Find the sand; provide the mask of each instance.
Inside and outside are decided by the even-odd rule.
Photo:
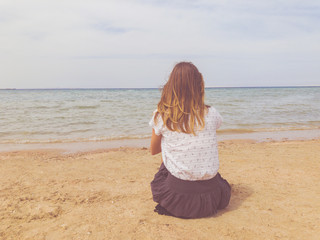
[[[232,195],[230,205],[215,216],[203,219],[186,220],[165,216],[161,216],[153,212],[154,207],[149,184],[160,164],[160,156],[150,156],[148,148],[124,148],[67,154],[59,150],[37,150],[6,152],[0,152],[0,239],[114,239],[300,239],[320,239],[320,140],[272,142],[236,141],[219,142],[219,149],[221,166],[220,173],[232,186]]]

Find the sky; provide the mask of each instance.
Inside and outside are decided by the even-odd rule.
[[[268,0],[263,1],[249,0],[103,0],[66,0],[62,1],[46,0],[0,0],[0,88],[146,88],[163,86],[175,64],[181,61],[189,61],[194,63],[203,75],[207,87],[281,86],[320,85],[320,0]]]

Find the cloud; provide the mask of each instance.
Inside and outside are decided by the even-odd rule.
[[[320,47],[318,43],[320,39],[320,2],[315,0],[306,1],[290,0],[277,1],[273,0],[268,1],[238,0],[229,1],[195,0],[191,1],[179,0],[136,0],[128,1],[120,0],[66,1],[62,2],[33,0],[22,2],[14,0],[3,0],[0,4],[0,61],[5,70],[0,73],[0,87],[44,87],[49,86],[46,79],[50,79],[50,85],[59,82],[77,87],[78,82],[70,78],[81,78],[83,85],[101,86],[104,82],[93,79],[116,78],[122,87],[129,86],[158,86],[163,80],[163,71],[167,72],[174,62],[181,60],[195,61],[210,79],[220,80],[222,84],[256,85],[263,82],[274,68],[275,76],[280,76],[283,85],[290,85],[290,81],[303,82],[303,74],[316,83],[319,77],[319,71],[312,62],[319,63]],[[117,74],[123,68],[131,69],[122,73],[120,79]],[[20,73],[12,73],[15,68],[20,69]],[[144,70],[147,68],[152,69],[154,73]],[[96,70],[90,72],[86,67]],[[257,80],[260,73],[262,81]],[[140,73],[147,71],[149,75]],[[104,70],[104,64],[109,66]],[[147,80],[153,78],[153,83]],[[237,82],[240,75],[242,80]],[[283,73],[279,66],[283,66]]]
[[[121,34],[126,33],[133,30],[134,29],[119,27],[115,26],[111,26],[113,25],[106,23],[100,22],[92,25],[93,28],[107,33],[116,34]]]

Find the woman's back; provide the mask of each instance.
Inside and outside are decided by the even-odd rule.
[[[149,124],[153,128],[151,140],[151,154],[156,154],[162,152],[162,156],[163,162],[151,183],[151,187],[154,201],[158,203],[155,209],[159,214],[163,214],[186,218],[193,218],[206,217],[216,213],[218,209],[225,208],[229,203],[231,191],[230,186],[227,181],[222,178],[218,172],[219,164],[216,131],[221,125],[222,119],[220,115],[213,107],[209,107],[204,104],[204,82],[201,74],[192,63],[182,62],[176,65],[171,73],[168,81],[165,85],[162,91],[162,95],[157,108]]]
[[[217,146],[216,130],[221,126],[222,118],[215,108],[209,107],[204,119],[205,125],[203,129],[196,131],[196,134],[190,134],[169,130],[164,124],[159,114],[157,124],[154,123],[154,118],[151,119],[150,124],[158,135],[162,135],[161,143],[162,153],[162,157],[164,164],[170,173],[179,179],[188,180],[203,180],[212,178],[217,174],[219,167],[218,151]]]

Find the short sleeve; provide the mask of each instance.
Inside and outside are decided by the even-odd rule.
[[[151,119],[149,122],[149,126],[151,126],[154,130],[156,135],[159,136],[162,134],[163,126],[163,122],[161,117],[160,114],[158,114],[157,119],[157,123],[155,123],[154,119],[155,113],[156,115],[157,110],[155,110]]]
[[[212,115],[213,119],[216,129],[219,129],[223,121],[223,119],[219,112],[214,108],[212,107],[209,108],[211,109],[213,116]]]
[[[216,113],[216,129],[219,129],[223,121],[223,119],[219,112],[217,110]]]

